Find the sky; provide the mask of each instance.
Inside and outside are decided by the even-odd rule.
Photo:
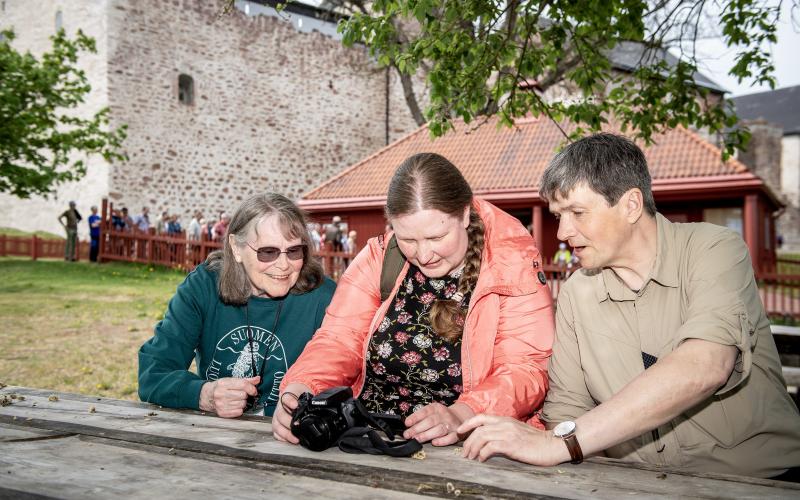
[[[800,31],[800,26],[792,26],[791,19],[791,7],[792,1],[784,0],[777,33],[778,43],[772,47],[773,59],[777,81],[776,88],[781,88],[800,85]],[[702,41],[698,46],[698,51],[701,61],[699,67],[700,71],[729,91],[728,97],[733,97],[771,90],[768,86],[752,87],[748,80],[738,84],[735,78],[727,75],[727,71],[732,67],[735,62],[736,51],[725,46],[721,40],[712,40]],[[800,23],[800,8],[795,13],[795,17]]]

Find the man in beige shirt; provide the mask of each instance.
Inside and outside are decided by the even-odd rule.
[[[459,427],[459,433],[473,432],[464,445],[464,456],[483,460],[497,454],[538,465],[552,465],[570,460],[578,464],[584,455],[602,454],[627,461],[644,462],[690,471],[717,472],[797,480],[800,463],[800,414],[785,389],[778,355],[759,296],[747,248],[737,233],[711,224],[673,224],[656,212],[646,160],[640,149],[627,139],[609,134],[598,134],[573,143],[555,157],[543,176],[540,193],[559,220],[558,238],[568,242],[584,267],[563,286],[558,299],[556,339],[549,367],[550,389],[540,416],[549,432],[495,416],[479,415]]]

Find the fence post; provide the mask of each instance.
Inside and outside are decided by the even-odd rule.
[[[101,204],[101,219],[99,229],[99,236],[97,256],[97,263],[101,263],[103,261],[102,257],[106,250],[106,244],[105,240],[109,222],[108,221],[109,214],[108,213],[108,199],[104,197]]]
[[[36,261],[38,257],[38,239],[35,233],[32,237],[31,252],[31,256],[32,260]],[[66,240],[65,243],[66,245]]]
[[[4,257],[7,256],[7,251],[6,246],[7,238],[5,234],[1,235],[0,236],[0,256]]]

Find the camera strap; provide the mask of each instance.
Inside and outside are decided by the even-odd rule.
[[[355,409],[369,426],[355,426],[345,431],[337,441],[337,445],[341,451],[348,453],[365,453],[375,455],[386,455],[396,457],[402,457],[409,456],[421,450],[423,446],[416,440],[395,440],[395,433],[387,423],[369,413],[361,401],[354,400]],[[388,439],[383,439],[379,433],[379,431],[386,435]]]
[[[369,427],[354,427],[344,432],[337,442],[339,449],[346,453],[365,453],[375,455],[385,455],[395,457],[404,457],[409,456],[421,450],[422,446],[416,439],[388,441],[381,437],[376,429]]]

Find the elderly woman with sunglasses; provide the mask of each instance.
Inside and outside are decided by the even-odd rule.
[[[206,261],[189,274],[170,302],[164,319],[156,325],[154,335],[139,350],[139,395],[141,400],[167,407],[197,409],[216,413],[219,417],[234,418],[246,413],[272,416],[277,402],[278,389],[283,376],[320,325],[336,285],[324,276],[318,262],[313,256],[313,245],[306,229],[306,220],[298,207],[282,195],[269,193],[254,196],[243,202],[231,219],[222,251],[211,254]],[[188,371],[193,359],[196,360],[197,372]]]

